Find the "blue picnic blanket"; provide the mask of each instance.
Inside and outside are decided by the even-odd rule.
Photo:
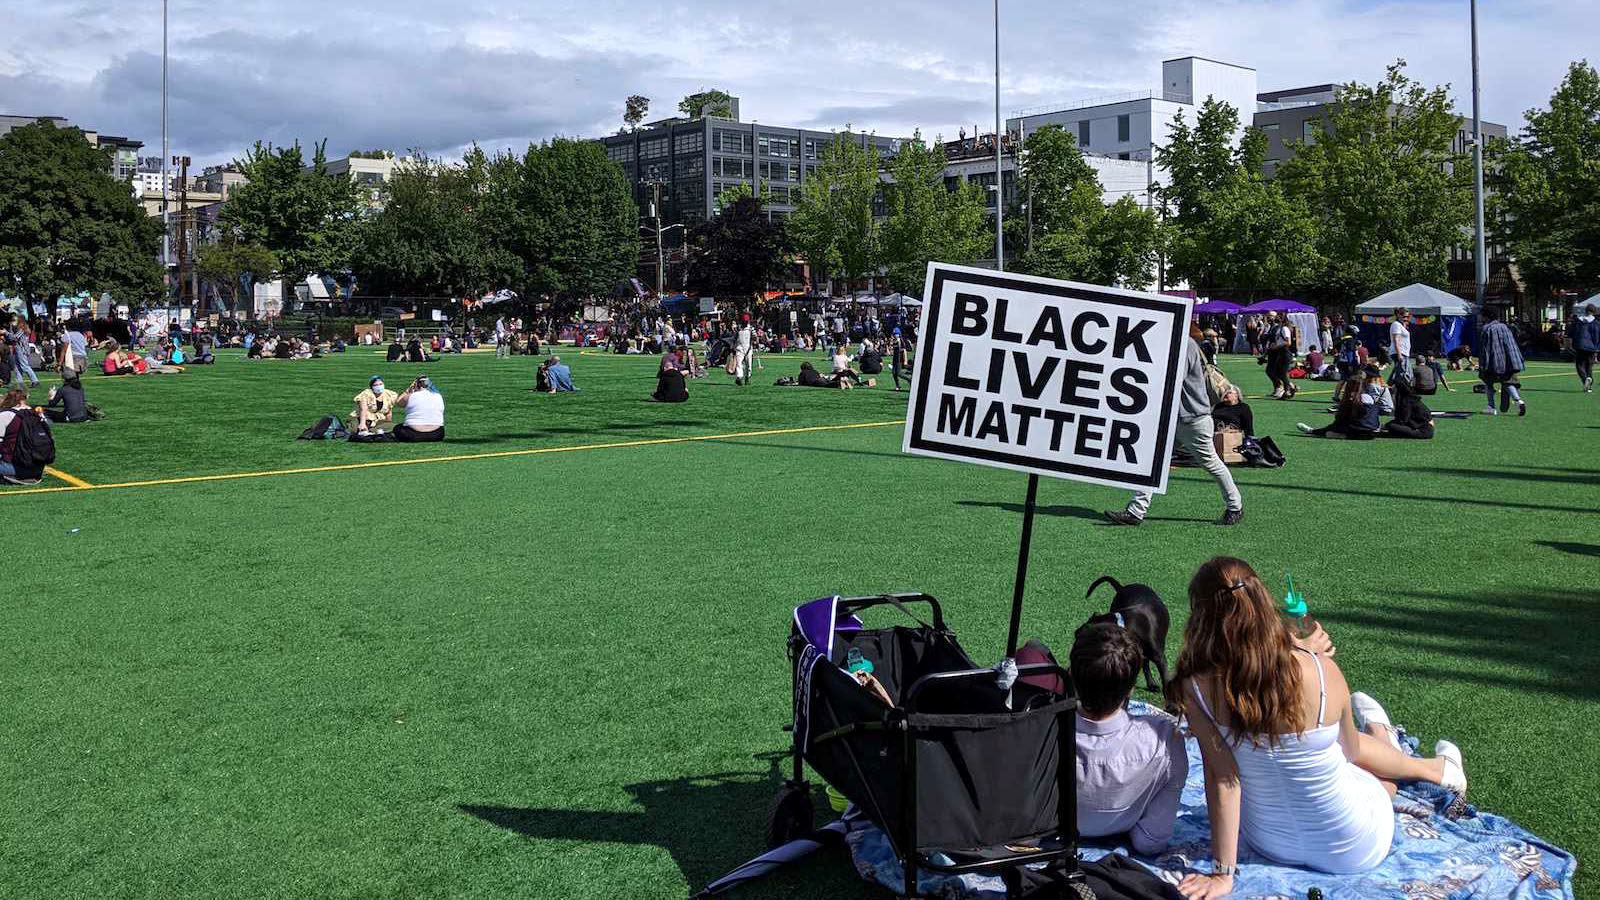
[[[1392,853],[1376,869],[1356,875],[1330,875],[1270,862],[1241,846],[1240,870],[1231,898],[1242,900],[1298,900],[1317,887],[1328,900],[1573,900],[1574,854],[1549,844],[1504,817],[1478,811],[1449,792],[1429,784],[1405,784],[1396,798]],[[1202,765],[1196,740],[1186,739],[1189,773],[1170,849],[1156,858],[1139,856],[1128,847],[1082,847],[1081,858],[1092,861],[1114,852],[1129,856],[1175,885],[1186,871],[1210,871],[1210,831],[1205,805]],[[904,887],[903,872],[883,832],[863,819],[845,835],[856,869],[863,878],[898,892]],[[974,875],[951,876],[923,873],[918,883],[924,894],[949,900],[996,900],[1006,895],[999,877]],[[1163,715],[1146,704],[1135,702],[1129,708],[1133,715]],[[1415,756],[1419,741],[1401,730],[1402,745]]]

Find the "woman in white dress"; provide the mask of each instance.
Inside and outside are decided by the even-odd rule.
[[[1213,845],[1212,873],[1187,875],[1179,889],[1189,900],[1208,900],[1231,893],[1241,837],[1256,852],[1276,862],[1332,873],[1362,872],[1378,865],[1388,854],[1395,826],[1391,800],[1397,781],[1422,780],[1464,793],[1466,786],[1459,750],[1447,741],[1438,741],[1435,758],[1421,759],[1402,753],[1382,707],[1360,693],[1352,696],[1340,668],[1331,659],[1331,646],[1320,632],[1302,644],[1294,636],[1268,591],[1247,562],[1220,556],[1203,565],[1188,585],[1191,611],[1175,676],[1167,688],[1170,700],[1183,709],[1202,754]],[[1362,713],[1366,732],[1357,729],[1352,711]]]

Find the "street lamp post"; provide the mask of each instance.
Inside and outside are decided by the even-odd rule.
[[[162,0],[162,60],[161,117],[162,150],[160,176],[161,203],[160,209],[163,232],[162,254],[163,280],[165,287],[170,276],[171,248],[168,195],[169,187],[168,162],[169,149],[168,140],[168,0]]]
[[[1481,309],[1485,299],[1488,270],[1488,262],[1486,254],[1483,167],[1483,153],[1480,111],[1479,64],[1477,20],[1477,0],[1470,0],[1471,17],[1472,95],[1474,173],[1475,209],[1475,239],[1474,252],[1475,274],[1475,301]]]
[[[1000,35],[999,0],[994,0],[995,87],[995,128],[994,132],[996,176],[995,188],[996,192],[996,266],[998,271],[1005,271],[1003,240],[1003,171],[1000,99]]]

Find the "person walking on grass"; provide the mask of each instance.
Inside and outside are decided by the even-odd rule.
[[[753,348],[753,336],[749,314],[742,314],[733,343],[733,353],[729,368],[730,373],[734,375],[736,385],[746,386],[750,385]]]
[[[1519,416],[1526,416],[1527,407],[1521,396],[1515,377],[1525,368],[1523,355],[1510,328],[1498,318],[1498,314],[1493,308],[1485,307],[1481,313],[1484,324],[1480,336],[1479,361],[1479,376],[1485,386],[1487,405],[1484,412],[1488,416],[1508,411],[1510,403],[1516,402]],[[1501,387],[1501,398],[1498,413],[1494,405],[1496,384]]]
[[[1600,311],[1600,303],[1591,302],[1583,309],[1582,313],[1575,318],[1570,332],[1577,373],[1584,391],[1589,394],[1593,388],[1592,368],[1600,349],[1600,318],[1596,318]]]
[[[1176,434],[1176,446],[1187,449],[1199,465],[1216,480],[1225,502],[1224,514],[1215,523],[1226,527],[1237,524],[1244,516],[1241,495],[1227,467],[1217,455],[1213,437],[1215,430],[1207,380],[1198,341],[1199,328],[1191,322],[1183,379],[1180,388],[1181,401]],[[1106,519],[1118,525],[1136,526],[1141,524],[1148,510],[1152,497],[1150,492],[1136,491],[1125,509],[1105,512]]]
[[[18,387],[22,387],[25,381],[31,381],[33,387],[40,387],[40,382],[32,366],[33,345],[26,325],[18,318],[13,324],[11,330],[6,333],[5,340],[10,347],[13,356],[12,365],[13,369],[11,380]]]

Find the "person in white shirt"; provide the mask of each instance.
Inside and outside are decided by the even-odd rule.
[[[395,400],[395,405],[404,410],[404,422],[393,431],[394,439],[401,442],[436,442],[444,440],[444,400],[429,377],[421,375]]]
[[[1412,380],[1411,337],[1408,327],[1413,317],[1407,308],[1402,307],[1395,310],[1389,330],[1391,355],[1395,366],[1389,378],[1390,383],[1408,383]]]
[[[728,371],[734,375],[736,384],[744,386],[750,384],[752,358],[753,336],[748,314],[744,314],[735,335],[732,357],[730,361]]]

